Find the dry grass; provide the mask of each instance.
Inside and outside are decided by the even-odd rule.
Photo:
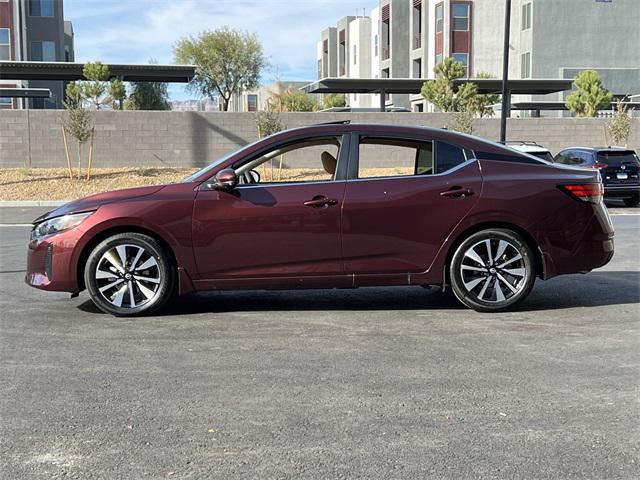
[[[91,180],[81,179],[69,179],[67,170],[63,168],[43,169],[0,169],[0,200],[71,200],[97,193],[114,190],[134,187],[165,184],[179,181],[194,172],[194,168],[141,168],[101,168],[93,170]],[[325,171],[314,169],[282,169],[279,181],[294,181],[327,180],[328,176]],[[365,169],[363,173],[364,177],[407,175],[413,173],[399,168],[376,168],[374,169]],[[272,178],[270,168],[265,169],[261,166],[258,170],[262,176],[262,181],[268,181]],[[278,171],[274,168],[274,180],[278,182]]]
[[[69,179],[67,170],[59,168],[49,169],[26,169],[0,169],[0,200],[70,200],[97,193],[113,190],[142,186],[164,184],[179,181],[196,170],[192,168],[115,168],[93,169],[91,180],[81,179]]]

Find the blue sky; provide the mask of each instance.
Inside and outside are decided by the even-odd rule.
[[[263,81],[270,82],[278,75],[283,80],[314,80],[316,75],[316,46],[321,30],[336,23],[340,17],[362,13],[364,7],[368,15],[377,2],[364,0],[107,0],[64,0],[65,19],[73,21],[76,62],[101,60],[106,63],[147,63],[150,58],[155,58],[160,63],[173,63],[172,47],[179,38],[226,25],[255,33],[262,42],[271,67],[263,73]],[[194,96],[185,92],[183,85],[170,85],[171,99],[185,99]]]

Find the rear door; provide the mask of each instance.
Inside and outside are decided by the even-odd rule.
[[[440,141],[376,135],[355,135],[356,148],[352,151],[343,209],[342,242],[345,273],[362,274],[380,274],[422,272],[429,268],[446,237],[479,199],[482,187],[479,165],[472,153],[456,145]]]

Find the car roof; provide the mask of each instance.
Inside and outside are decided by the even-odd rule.
[[[508,142],[508,146],[514,149],[525,152],[534,152],[543,153],[550,152],[548,149],[538,145],[524,144],[509,144]]]
[[[626,152],[624,151],[634,152],[634,150],[629,148],[619,146],[599,147],[587,147],[578,146],[574,147],[566,147],[560,151],[573,150],[580,150],[594,152]]]
[[[536,157],[532,157],[525,152],[515,150],[508,145],[501,144],[470,135],[442,128],[438,128],[416,125],[388,124],[378,123],[351,123],[346,121],[340,122],[330,122],[310,125],[289,129],[278,134],[297,136],[322,133],[332,134],[365,131],[374,134],[376,133],[415,137],[429,136],[436,140],[446,141],[454,143],[470,150],[479,151],[501,155],[520,155],[525,158],[540,160]]]

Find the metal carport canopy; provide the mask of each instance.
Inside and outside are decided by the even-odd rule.
[[[305,92],[322,94],[329,93],[349,93],[376,94],[382,92],[390,94],[419,94],[425,81],[430,79],[396,78],[324,78],[300,88]],[[570,90],[574,81],[570,79],[515,79],[507,81],[510,94],[520,94],[541,95]],[[482,94],[501,93],[502,81],[498,79],[477,79],[472,78],[455,80],[454,84],[458,86],[465,83],[475,83],[478,87],[478,91]]]
[[[44,88],[0,88],[0,97],[9,98],[51,98],[51,90]]]
[[[86,80],[83,74],[84,63],[55,62],[16,61],[0,61],[0,80],[56,80],[67,81]],[[169,65],[147,64],[138,65],[130,64],[107,64],[112,78],[117,78],[129,82],[170,82],[187,83],[193,79],[196,67],[191,65]]]

